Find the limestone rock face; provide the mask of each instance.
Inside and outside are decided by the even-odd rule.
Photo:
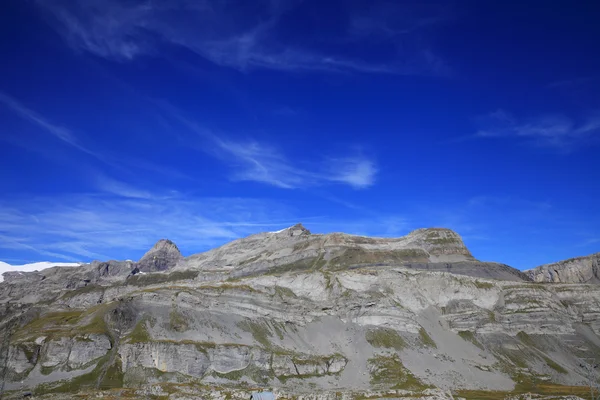
[[[281,231],[260,233],[184,259],[173,242],[161,240],[138,262],[96,262],[78,267],[53,268],[35,273],[22,273],[0,284],[0,337],[7,338],[0,350],[0,370],[5,370],[5,390],[26,390],[67,392],[71,381],[90,398],[100,389],[117,389],[132,398],[197,398],[197,391],[240,390],[244,398],[246,388],[272,388],[287,397],[332,399],[361,397],[444,398],[449,390],[510,390],[517,384],[542,379],[545,385],[583,385],[588,381],[580,365],[600,348],[600,285],[576,283],[535,283],[526,275],[506,265],[476,261],[455,232],[445,229],[421,229],[399,238],[373,238],[339,233],[315,235],[299,224]],[[228,392],[217,398],[239,398]]]
[[[106,335],[95,334],[91,334],[84,337],[77,338],[72,341],[68,358],[68,364],[71,369],[79,369],[88,364],[88,363],[101,357],[108,353],[112,346],[109,339]]]
[[[8,364],[9,368],[17,374],[17,375],[29,370],[31,370],[34,366],[34,360],[30,360],[27,356],[25,350],[21,347],[11,346],[8,353]]]
[[[194,377],[202,377],[210,364],[208,357],[193,344],[185,344],[163,343],[152,343],[126,344],[121,347],[119,351],[123,365],[124,372],[135,367],[141,367],[153,369],[163,372],[177,372]]]
[[[591,255],[583,257],[579,257],[561,261],[556,263],[548,264],[540,266],[526,272],[533,281],[538,282],[571,283],[600,283],[600,253],[596,253]]]

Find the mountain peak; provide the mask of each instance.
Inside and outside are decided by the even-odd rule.
[[[302,225],[302,223],[297,223],[297,224],[279,231],[273,232],[272,233],[284,235],[288,236],[292,236],[311,235],[311,232]]]
[[[156,242],[150,251],[154,250],[163,249],[173,249],[179,252],[178,248],[174,242],[168,239],[160,239],[160,240]]]
[[[168,239],[161,239],[140,259],[137,265],[140,271],[148,272],[163,271],[173,268],[183,257],[175,243]]]

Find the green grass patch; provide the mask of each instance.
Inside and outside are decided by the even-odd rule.
[[[136,325],[132,331],[127,338],[129,343],[146,343],[151,341],[152,339],[147,330],[146,326],[147,318],[141,318]]]
[[[421,327],[419,331],[419,337],[421,341],[424,346],[433,348],[437,348],[437,346],[433,339],[430,337],[426,330],[422,327]]]
[[[68,381],[48,384],[44,384],[37,386],[33,393],[36,395],[41,395],[49,393],[76,393],[88,388],[97,388],[103,369],[106,364],[109,360],[109,355],[105,355],[99,360],[94,369],[90,372],[76,377]],[[115,377],[116,371],[111,375],[113,380]],[[121,387],[122,385],[122,378],[121,380]]]
[[[76,311],[70,311],[43,313],[38,315],[38,317],[16,331],[13,336],[13,340],[18,341],[40,336],[45,336],[51,339],[56,337],[67,336],[80,321],[84,311],[78,310]]]
[[[83,319],[91,315],[88,324],[81,327],[76,330],[77,333],[82,334],[108,334],[109,331],[106,323],[105,318],[106,314],[116,306],[116,303],[105,303],[93,307],[85,311]]]
[[[563,374],[568,374],[568,371],[560,365],[548,357],[546,356],[542,356],[542,357],[548,366],[557,372]]]
[[[41,366],[40,369],[40,373],[43,375],[50,375],[55,369],[55,367],[43,366]]]
[[[428,253],[421,249],[404,249],[389,251],[368,251],[358,248],[350,248],[340,255],[331,259],[329,262],[330,270],[342,269],[349,266],[367,264],[401,264],[407,262],[426,262],[430,259]]]
[[[188,330],[188,326],[187,319],[180,313],[177,310],[173,309],[170,313],[170,328],[175,331],[178,332],[184,332]]]
[[[38,314],[38,317],[16,331],[12,338],[16,343],[20,343],[30,341],[40,336],[44,336],[49,340],[53,340],[62,337],[66,337],[71,338],[78,337],[83,340],[82,336],[89,334],[105,334],[110,336],[104,317],[107,311],[114,307],[114,303],[108,303],[95,306],[85,310],[66,311],[45,313]],[[29,358],[33,354],[27,354]],[[30,348],[29,353],[33,352]]]
[[[461,338],[465,340],[470,342],[479,348],[483,350],[484,348],[482,344],[477,340],[473,332],[469,331],[459,331],[458,334]]]
[[[505,354],[508,359],[516,366],[519,368],[525,369],[529,367],[528,363],[527,363],[525,355],[526,353],[519,351],[506,351]]]
[[[290,289],[286,287],[278,286],[276,284],[275,288],[274,286],[275,294],[280,296],[281,297],[288,297],[293,298],[297,297],[295,293]]]
[[[280,340],[284,340],[284,332],[286,332],[286,328],[285,323],[281,323],[274,321],[270,324],[272,324],[273,328],[275,331]]]
[[[249,258],[245,260],[243,260],[237,265],[240,266],[241,266],[249,264],[254,262],[260,259],[261,257],[260,253],[259,255],[254,256]]]
[[[527,345],[535,348],[536,346],[535,342],[532,339],[526,332],[522,331],[519,331],[516,336],[521,342]]]
[[[74,290],[72,290],[64,293],[61,297],[62,300],[66,300],[81,295],[96,292],[100,292],[104,291],[104,287],[103,287],[99,285],[88,285]]]
[[[478,288],[479,289],[492,289],[494,286],[494,284],[488,282],[484,282],[477,280],[473,282],[474,286]]]
[[[325,281],[325,286],[327,290],[328,290],[332,289],[333,285],[333,279],[336,279],[328,272],[323,272],[323,276]]]
[[[235,382],[239,384],[241,379],[245,377],[257,383],[263,384],[267,384],[269,380],[274,378],[274,374],[270,371],[263,370],[252,364],[243,369],[232,371],[227,373],[223,373],[213,372],[213,376],[226,379]]]
[[[105,374],[102,379],[99,383],[99,388],[103,390],[118,388],[123,388],[124,374],[122,370],[122,363],[119,357],[115,357],[114,363],[107,367]]]
[[[365,336],[368,343],[374,347],[381,348],[391,348],[400,351],[406,347],[406,343],[402,337],[395,331],[391,329],[385,328],[380,328],[368,331]]]
[[[590,391],[589,387],[583,386],[566,386],[549,383],[534,383],[533,380],[527,379],[525,381],[518,383],[513,391],[492,391],[470,390],[463,390],[453,391],[454,395],[470,400],[503,400],[509,397],[529,393],[544,395],[563,396],[577,396],[586,399],[590,399]]]
[[[269,339],[272,335],[268,327],[264,324],[248,320],[237,323],[238,327],[245,331],[250,333],[253,336],[254,340],[266,347],[269,348],[271,347],[271,343]]]
[[[321,253],[314,262],[313,267],[314,270],[320,270],[324,268],[327,264],[327,260],[325,260],[324,255],[325,254]]]
[[[395,389],[412,390],[423,390],[429,387],[422,382],[407,369],[403,365],[399,357],[395,354],[391,356],[377,356],[368,360],[368,366],[371,376],[371,384],[391,387]]]
[[[197,289],[202,290],[214,290],[223,292],[229,290],[236,290],[255,293],[260,292],[248,285],[238,284],[225,283],[220,285],[205,285],[197,287]]]
[[[265,274],[272,275],[281,275],[286,273],[307,271],[311,269],[315,263],[318,257],[308,257],[308,258],[296,261],[296,262],[280,265],[270,268]]]
[[[190,280],[194,279],[198,276],[199,272],[195,271],[188,270],[186,271],[177,271],[169,273],[157,273],[137,274],[131,277],[127,280],[127,284],[140,287],[144,286],[160,284],[184,280]]]
[[[304,241],[296,243],[293,248],[293,252],[296,252],[301,251],[307,249],[310,245],[310,241],[308,240],[304,240]]]

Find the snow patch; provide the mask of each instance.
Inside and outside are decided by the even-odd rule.
[[[294,226],[292,226],[276,231],[269,232],[267,233],[275,234],[283,232],[292,228]]]
[[[22,276],[22,272],[26,272],[39,271],[56,266],[67,267],[78,266],[82,264],[80,263],[56,262],[38,262],[20,265],[13,265],[0,261],[0,282],[3,282],[4,278],[2,275],[5,272],[13,272],[18,271]]]

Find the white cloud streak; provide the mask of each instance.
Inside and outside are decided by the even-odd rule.
[[[148,191],[142,190],[132,186],[120,181],[110,178],[102,174],[98,174],[97,179],[97,187],[103,192],[126,198],[130,198],[149,199],[153,197]]]
[[[113,165],[108,159],[98,152],[91,150],[82,144],[74,134],[69,129],[51,122],[46,118],[35,111],[27,107],[13,97],[0,91],[0,103],[20,117],[38,127],[43,131],[49,134],[65,144],[84,153],[89,155],[102,162],[109,165]]]
[[[401,216],[370,212],[366,216],[361,212],[352,217],[339,220],[323,217],[299,216],[294,209],[273,200],[245,198],[201,198],[156,196],[150,199],[145,199],[81,194],[54,198],[41,197],[24,199],[0,200],[0,258],[7,257],[8,251],[19,252],[22,260],[28,262],[44,260],[79,262],[114,259],[138,259],[160,238],[168,238],[174,241],[185,255],[201,252],[238,238],[259,232],[274,231],[302,222],[314,232],[343,232],[355,234],[383,236],[399,236],[407,233],[411,225],[407,219]]]
[[[144,159],[136,159],[129,154],[125,157],[116,157],[90,149],[82,144],[78,138],[70,129],[54,123],[37,112],[27,107],[15,98],[0,91],[0,105],[4,105],[8,109],[24,120],[39,128],[43,132],[50,135],[71,148],[93,157],[97,160],[121,173],[129,174],[132,168],[161,174],[170,178],[192,180],[189,176],[173,168],[167,166],[154,164]],[[135,188],[127,184],[111,178],[101,173],[92,173],[92,179],[96,184],[98,190],[124,197],[141,198],[148,198],[152,196],[149,192]],[[31,150],[30,141],[26,140],[20,143],[20,136],[13,141]],[[92,167],[83,166],[82,167],[93,171]],[[48,155],[44,148],[41,155]],[[7,142],[11,140],[6,138]],[[118,159],[119,162],[113,161]]]
[[[4,93],[0,92],[0,103],[4,104],[5,106],[25,120],[26,120],[34,124],[61,141],[82,151],[92,155],[96,155],[95,154],[82,146],[68,129],[54,124],[49,121],[34,111],[28,108],[12,97]]]
[[[192,198],[159,196],[149,199],[94,195],[69,195],[62,198],[35,198],[0,202],[0,249],[34,252],[46,258],[71,261],[112,258],[125,251],[129,257],[140,256],[162,237],[172,239],[183,249],[194,252],[203,250],[260,230],[289,226],[299,221],[292,218],[286,208],[266,200],[225,198]]]
[[[325,176],[327,180],[344,183],[349,185],[356,189],[366,188],[374,184],[377,171],[375,164],[373,161],[360,157],[353,157],[336,160],[332,160],[330,174]]]
[[[318,162],[309,163],[306,156],[302,160],[296,159],[291,159],[274,146],[253,140],[240,140],[226,139],[188,119],[171,106],[164,107],[171,117],[203,140],[207,146],[203,146],[206,151],[227,163],[233,171],[232,180],[259,182],[286,189],[306,188],[335,183],[345,184],[357,189],[365,189],[375,184],[377,172],[377,168],[374,161],[359,155],[348,156],[340,158],[332,158]],[[311,164],[313,168],[302,167]]]
[[[181,46],[218,65],[244,71],[255,69],[265,69],[300,72],[305,71],[383,73],[413,75],[445,75],[448,71],[447,66],[429,50],[400,51],[392,46],[387,62],[376,63],[370,60],[350,58],[342,53],[335,54],[308,47],[302,47],[292,42],[283,42],[278,31],[283,15],[292,12],[297,1],[255,1],[253,9],[257,13],[247,12],[244,2],[237,3],[225,0],[207,1],[174,0],[169,2],[147,1],[91,0],[40,0],[36,3],[43,10],[49,21],[74,49],[91,53],[97,56],[118,61],[129,61],[144,55],[156,56],[162,53],[160,48],[166,44]],[[439,16],[428,17],[420,15],[409,25],[411,30],[425,27],[440,20]],[[362,18],[361,31],[365,31],[365,24],[376,26],[377,22],[366,22]]]
[[[475,137],[480,138],[514,138],[521,139],[538,146],[552,148],[562,151],[570,151],[597,138],[600,133],[600,113],[592,114],[578,123],[563,115],[548,115],[521,121],[502,109],[489,114],[479,118],[478,122],[483,126],[476,132]]]

